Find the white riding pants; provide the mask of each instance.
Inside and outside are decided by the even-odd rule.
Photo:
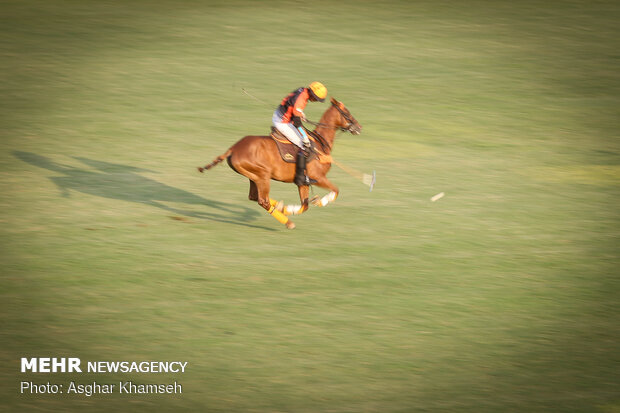
[[[282,123],[282,115],[277,108],[274,113],[272,118],[272,122],[273,126],[283,134],[290,142],[303,149],[303,137],[296,127],[291,123]]]

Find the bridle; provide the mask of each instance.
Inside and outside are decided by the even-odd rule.
[[[354,122],[352,118],[339,107],[341,106],[332,103],[332,106],[334,106],[348,123],[349,124],[345,127],[339,127],[340,130],[345,131],[352,132],[352,127],[354,126]]]
[[[339,105],[332,103],[332,106],[335,107],[342,116],[348,123],[345,127],[339,126],[334,126],[323,123],[310,121],[308,119],[307,122],[316,126],[322,126],[334,129],[337,129],[343,132],[352,132],[352,128],[355,122],[350,116],[341,109]]]

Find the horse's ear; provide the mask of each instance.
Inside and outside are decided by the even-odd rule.
[[[335,99],[332,97],[330,100],[333,106],[334,105],[339,105],[339,102]]]

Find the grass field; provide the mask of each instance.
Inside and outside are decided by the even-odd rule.
[[[0,2],[0,189],[2,252],[0,300],[0,411],[411,412],[620,412],[619,224],[620,180],[620,4],[612,1],[311,1],[14,1]],[[315,79],[324,82],[332,96],[344,102],[364,128],[361,136],[338,135],[333,156],[347,166],[378,175],[374,191],[336,167],[329,174],[341,191],[337,203],[294,218],[298,228],[290,232],[247,198],[248,181],[223,164],[201,176],[194,167],[208,163],[243,135],[267,133],[273,108],[286,93]],[[21,357],[78,357],[85,361],[188,361],[185,374],[20,373]],[[20,383],[115,383],[182,383],[183,395],[132,395],[20,394]],[[274,182],[272,196],[297,204],[296,187]],[[306,113],[316,121],[328,105],[312,103]],[[442,191],[446,196],[434,203],[429,198]],[[247,97],[243,88],[268,105]]]

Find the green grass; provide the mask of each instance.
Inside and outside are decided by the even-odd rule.
[[[418,411],[523,412],[617,412],[620,408],[619,254],[620,144],[619,7],[616,2],[388,1],[299,2],[207,1],[163,1],[88,2],[56,1],[6,1],[0,4],[0,179],[2,218],[0,401],[6,411],[400,412]],[[342,191],[336,203],[294,218],[298,228],[290,232],[247,198],[248,181],[222,165],[200,176],[194,167],[210,161],[243,135],[268,132],[272,109],[287,92],[313,80],[325,82],[331,96],[343,101],[364,127],[362,136],[338,135],[334,157],[352,168],[378,174],[374,192],[335,167],[329,175]],[[20,374],[20,357],[79,357],[84,361],[182,360],[189,363],[185,374]],[[130,379],[138,383],[182,383],[183,395],[28,395],[19,393],[19,382],[111,382]],[[295,187],[274,182],[272,196],[297,204]],[[316,121],[327,106],[314,103],[306,111]],[[243,87],[268,104],[264,105],[242,94]],[[435,203],[429,199],[441,191],[447,195]]]

